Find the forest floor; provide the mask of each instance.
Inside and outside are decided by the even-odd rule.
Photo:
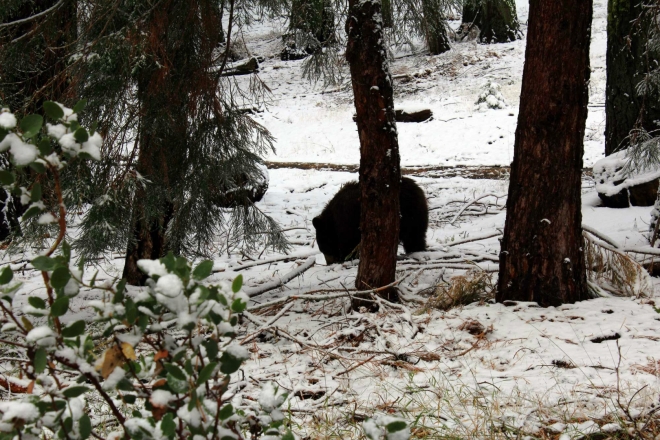
[[[432,109],[433,121],[398,125],[402,167],[425,191],[431,209],[426,252],[400,256],[397,273],[403,300],[401,304],[382,303],[377,314],[350,312],[348,297],[356,276],[357,262],[327,265],[316,245],[312,220],[343,184],[357,178],[359,147],[346,68],[341,84],[325,88],[302,78],[302,61],[282,62],[277,56],[285,22],[269,21],[244,29],[243,38],[253,54],[266,57],[258,75],[272,91],[271,103],[253,116],[274,134],[276,151],[267,158],[271,187],[257,206],[280,222],[291,243],[290,252],[246,255],[219,238],[211,282],[229,281],[242,273],[246,289],[257,289],[290,273],[302,273],[281,287],[254,297],[244,318],[239,339],[254,354],[230,384],[235,408],[254,407],[262,383],[271,380],[291,393],[286,406],[294,433],[303,439],[360,438],[360,421],[378,414],[399,415],[411,423],[414,438],[560,438],[640,438],[660,431],[655,417],[660,393],[660,311],[654,303],[656,281],[642,276],[627,285],[629,296],[601,298],[555,308],[540,308],[534,303],[495,304],[490,300],[498,266],[499,236],[504,225],[508,170],[512,157],[525,46],[525,40],[499,45],[455,44],[453,50],[438,57],[415,53],[423,47],[396,49],[391,69],[396,79],[396,107]],[[646,247],[650,206],[613,210],[601,207],[588,169],[582,186],[584,223],[626,248]],[[606,0],[596,0],[593,31],[591,95],[584,158],[586,168],[603,156]],[[475,104],[486,83],[498,82],[507,105],[503,110],[481,109]],[[77,312],[65,317],[65,322],[94,316],[85,303],[100,296],[97,290],[83,290],[74,302]],[[39,274],[24,263],[16,262],[17,277],[25,283],[24,296],[40,286]],[[122,255],[108,255],[97,281],[122,275]],[[521,23],[527,22],[528,2],[516,0]],[[465,305],[450,307],[451,298],[464,298]]]

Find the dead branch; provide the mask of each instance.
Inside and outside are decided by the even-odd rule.
[[[214,270],[213,273],[217,273],[222,272],[229,270],[237,272],[251,267],[270,264],[280,262],[284,262],[308,257],[313,256],[320,254],[320,252],[316,250],[311,250],[311,251],[269,258],[248,262],[239,266],[233,266],[226,269],[225,268]]]
[[[310,256],[306,261],[295,269],[285,275],[277,280],[266,283],[260,286],[244,289],[244,292],[251,298],[259,295],[271,290],[273,290],[282,286],[303,273],[314,265],[316,260],[314,256]]]
[[[477,202],[482,199],[488,197],[495,197],[497,201],[500,198],[506,197],[506,195],[486,194],[485,194],[465,204],[463,207],[454,217],[449,223],[451,225],[455,224],[454,223],[466,209],[476,202]]]

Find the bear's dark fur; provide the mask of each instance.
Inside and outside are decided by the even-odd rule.
[[[328,264],[344,261],[356,248],[360,241],[360,191],[358,182],[349,182],[343,186],[326,206],[321,214],[312,220],[317,233],[317,241],[319,248],[324,255]],[[425,250],[426,246],[425,237],[428,224],[428,207],[424,192],[414,181],[408,178],[403,178],[401,183],[400,200],[401,221],[400,226],[400,238],[407,253]]]

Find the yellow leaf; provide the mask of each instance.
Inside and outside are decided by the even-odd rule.
[[[24,327],[27,332],[31,331],[33,329],[33,325],[29,319],[28,319],[24,316],[22,316],[21,319]]]
[[[125,359],[121,349],[117,345],[113,345],[113,346],[105,351],[102,357],[102,361],[98,363],[96,367],[100,372],[103,378],[107,379],[116,367],[121,367],[125,364]]]
[[[126,359],[131,360],[136,360],[136,357],[135,352],[132,346],[128,343],[125,342],[121,344],[121,349],[123,354]]]

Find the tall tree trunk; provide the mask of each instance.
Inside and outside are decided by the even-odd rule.
[[[509,191],[505,229],[501,247],[497,301],[512,300],[535,301],[542,306],[552,306],[587,299],[585,267],[581,226],[581,178],[584,134],[588,109],[589,52],[592,11],[592,0],[531,0],[526,53],[519,113]]]
[[[137,98],[140,103],[139,147],[136,171],[148,181],[139,186],[134,196],[132,221],[133,237],[128,244],[123,275],[129,284],[140,285],[146,281],[147,276],[138,269],[137,262],[141,259],[158,259],[170,251],[178,253],[167,241],[167,231],[176,208],[173,199],[175,191],[174,187],[185,179],[188,145],[187,132],[191,105],[189,101],[194,82],[188,74],[198,61],[191,41],[185,40],[186,23],[179,19],[184,3],[169,2],[167,7],[154,13],[149,23],[149,35],[153,36],[153,46],[149,51],[158,63],[144,69],[137,85]],[[217,47],[218,33],[208,38],[214,42],[208,47]]]
[[[480,30],[480,35],[479,40],[483,43],[503,43],[513,41],[522,37],[519,23],[516,12],[515,0],[466,0],[464,4],[462,22],[475,24]]]
[[[422,0],[423,20],[423,25],[426,39],[431,55],[438,55],[450,50],[449,38],[447,34],[447,26],[446,19],[443,12],[441,3],[436,0]]]
[[[360,226],[361,230],[360,259],[356,284],[357,289],[369,289],[381,287],[393,283],[395,276],[397,247],[399,241],[400,213],[399,200],[401,176],[391,77],[389,70],[381,23],[381,1],[370,1],[350,0],[346,30],[348,37],[346,56],[350,66],[356,111],[361,155],[359,175],[361,208]],[[399,299],[394,288],[382,292],[383,296],[393,301]],[[358,299],[353,302],[354,308],[369,304]]]
[[[660,120],[660,102],[656,99],[645,99],[637,94],[636,87],[647,72],[657,67],[658,60],[653,58],[653,53],[646,53],[646,43],[648,36],[648,20],[638,20],[642,12],[642,0],[608,0],[608,22],[607,26],[608,42],[606,59],[607,63],[605,153],[609,155],[621,148],[626,149],[630,143],[628,139],[631,130],[637,126],[650,131],[660,128],[655,121]]]

